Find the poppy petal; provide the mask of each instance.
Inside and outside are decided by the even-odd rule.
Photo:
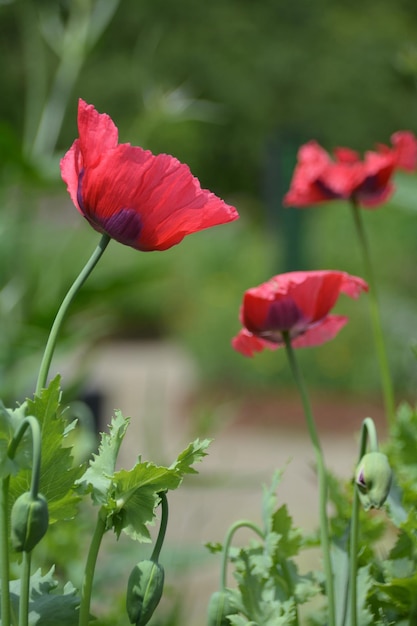
[[[96,230],[107,233],[111,237],[122,243],[144,251],[165,250],[178,243],[187,235],[209,227],[233,221],[239,217],[235,208],[229,205],[209,191],[201,188],[199,181],[191,173],[188,167],[170,155],[162,154],[155,156],[149,151],[126,144],[118,144],[118,129],[108,115],[98,113],[93,106],[80,100],[78,117],[79,137],[61,161],[61,173],[74,204]]]
[[[256,352],[260,352],[266,349],[274,350],[280,348],[279,344],[270,342],[260,338],[245,329],[242,329],[232,340],[232,346],[235,350],[248,357],[253,357]]]
[[[334,338],[346,324],[349,318],[343,316],[329,315],[316,325],[310,327],[305,333],[298,336],[292,340],[292,345],[294,348],[309,347],[313,347],[318,346]]]

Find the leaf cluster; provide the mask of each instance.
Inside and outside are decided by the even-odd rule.
[[[117,411],[111,422],[108,433],[103,433],[98,451],[87,466],[74,464],[69,434],[75,429],[75,424],[68,421],[61,407],[60,380],[58,376],[50,383],[49,387],[14,410],[7,409],[0,404],[0,477],[8,486],[8,510],[20,495],[28,491],[31,484],[32,458],[32,432],[27,428],[17,447],[14,455],[9,455],[10,447],[26,417],[31,415],[38,421],[41,432],[41,458],[40,491],[48,502],[50,524],[74,518],[78,511],[78,505],[83,497],[90,496],[94,505],[100,507],[100,515],[104,516],[106,530],[113,529],[118,537],[122,531],[137,541],[150,541],[148,526],[154,522],[162,493],[178,488],[186,474],[198,473],[192,466],[206,455],[209,440],[194,440],[168,468],[139,459],[131,470],[116,469],[117,456],[130,420]],[[80,601],[70,581],[61,588],[53,577],[53,568],[43,577],[39,569],[31,578],[29,626],[62,624],[72,626],[78,623],[78,609]],[[12,581],[10,588],[12,607],[19,607],[20,581]]]
[[[303,604],[320,593],[320,577],[315,573],[300,574],[294,559],[305,545],[301,531],[295,527],[285,504],[277,508],[275,491],[280,479],[280,473],[275,473],[271,487],[264,489],[262,510],[263,524],[263,540],[253,540],[246,547],[230,549],[230,561],[234,567],[234,577],[238,587],[228,590],[236,613],[227,617],[229,623],[235,626],[253,625],[278,626],[294,626],[298,623],[298,605]],[[219,551],[219,545],[209,547],[214,552]]]
[[[117,410],[110,426],[109,433],[103,433],[98,453],[94,456],[85,472],[77,481],[77,488],[81,494],[90,494],[94,504],[100,506],[105,513],[107,529],[113,529],[118,536],[123,531],[133,539],[140,541],[151,541],[147,526],[154,521],[156,508],[160,500],[159,494],[179,487],[186,473],[197,473],[191,466],[206,455],[205,451],[209,444],[209,440],[196,440],[187,447],[170,467],[158,466],[150,462],[142,461],[140,456],[134,467],[129,470],[122,469],[116,470],[117,455],[130,421]]]

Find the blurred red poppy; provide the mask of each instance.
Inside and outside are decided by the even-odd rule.
[[[352,298],[359,298],[360,292],[368,290],[368,285],[363,279],[339,271],[323,270],[319,271],[292,272],[275,276],[266,282],[245,292],[240,314],[240,321],[244,327],[232,341],[233,348],[247,357],[266,348],[275,349],[284,345],[283,332],[289,333],[293,347],[307,347],[319,345],[333,338],[347,322],[347,317],[329,314],[342,292]]]
[[[367,151],[362,161],[357,152],[346,148],[335,148],[333,158],[314,140],[302,145],[298,153],[298,159],[289,190],[283,201],[284,206],[305,207],[335,199],[352,200],[367,208],[377,207],[388,199],[394,190],[392,177],[396,169],[415,170],[417,165],[417,139],[410,131],[400,131],[391,136],[393,148],[380,144],[375,151]]]
[[[119,144],[117,127],[108,115],[98,113],[94,107],[80,100],[78,110],[78,124],[79,136],[61,161],[61,174],[72,200],[79,211],[98,232],[105,233],[121,243],[142,251],[165,250],[179,243],[185,236],[209,227],[233,221],[239,217],[235,208],[227,204],[208,190],[201,189],[199,182],[191,173],[187,165],[181,163],[175,158],[166,154],[154,155],[149,151],[126,144]]]

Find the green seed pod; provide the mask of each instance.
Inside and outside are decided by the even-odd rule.
[[[233,603],[230,592],[227,590],[219,591],[213,593],[209,601],[207,617],[207,626],[230,626],[230,622],[227,616],[237,614],[237,611]]]
[[[36,498],[33,498],[30,492],[26,492],[17,498],[12,508],[11,515],[11,541],[13,548],[17,551],[23,551],[30,552],[44,536],[48,528],[49,518],[47,500],[39,493]]]
[[[136,565],[129,576],[126,601],[126,607],[130,623],[139,626],[145,626],[151,618],[162,596],[164,581],[164,570],[161,565],[150,560],[143,560]]]
[[[379,452],[371,452],[363,456],[357,468],[355,479],[358,489],[359,497],[365,510],[372,508],[380,508],[386,500],[390,489],[392,478],[392,472],[386,455]]]

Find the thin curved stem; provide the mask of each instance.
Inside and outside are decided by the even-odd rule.
[[[228,555],[233,537],[237,530],[245,527],[253,530],[263,541],[265,538],[264,534],[261,530],[256,524],[250,521],[243,520],[239,520],[232,524],[227,533],[223,549],[223,555],[220,584],[221,589],[223,592],[226,588],[227,580],[227,575]]]
[[[90,608],[94,576],[97,559],[102,539],[106,529],[106,514],[103,508],[99,510],[96,527],[92,538],[87,558],[82,586],[80,607],[79,614],[79,626],[88,626],[90,615]]]
[[[359,497],[356,485],[354,483],[351,524],[350,540],[349,577],[350,601],[350,622],[351,626],[357,626],[357,560],[359,527]],[[359,463],[366,451],[368,439],[369,445],[370,452],[378,452],[378,443],[375,425],[372,419],[368,417],[363,421],[361,430],[360,441],[360,448],[358,462]]]
[[[167,499],[166,492],[160,492],[161,504],[161,518],[159,530],[157,540],[154,547],[150,560],[156,563],[158,563],[160,553],[165,537],[168,521],[168,503]]]
[[[34,499],[36,499],[39,489],[41,462],[41,430],[37,419],[33,416],[26,416],[12,440],[8,449],[8,454],[9,458],[13,459],[15,455],[18,446],[26,430],[30,427],[32,434],[32,464],[31,487],[31,494]]]
[[[375,281],[368,242],[365,231],[361,214],[361,210],[356,202],[352,201],[351,205],[356,229],[362,252],[365,269],[366,278],[370,286],[369,295],[370,313],[379,366],[386,416],[389,424],[392,425],[395,419],[395,402],[392,378],[390,371],[381,320]]]
[[[334,583],[331,559],[329,532],[327,514],[327,494],[328,490],[327,477],[323,455],[307,391],[301,371],[298,365],[288,332],[284,332],[283,335],[287,356],[293,376],[300,394],[302,402],[307,426],[314,451],[316,460],[319,485],[319,504],[320,534],[326,583],[326,587],[328,602],[328,626],[336,626],[335,609]]]
[[[110,237],[107,234],[103,234],[101,240],[88,261],[72,285],[64,299],[59,309],[52,326],[42,360],[38,377],[35,394],[39,395],[40,391],[46,384],[49,370],[56,344],[57,339],[63,320],[68,309],[74,298],[82,286],[89,276],[101,257],[110,241]]]

